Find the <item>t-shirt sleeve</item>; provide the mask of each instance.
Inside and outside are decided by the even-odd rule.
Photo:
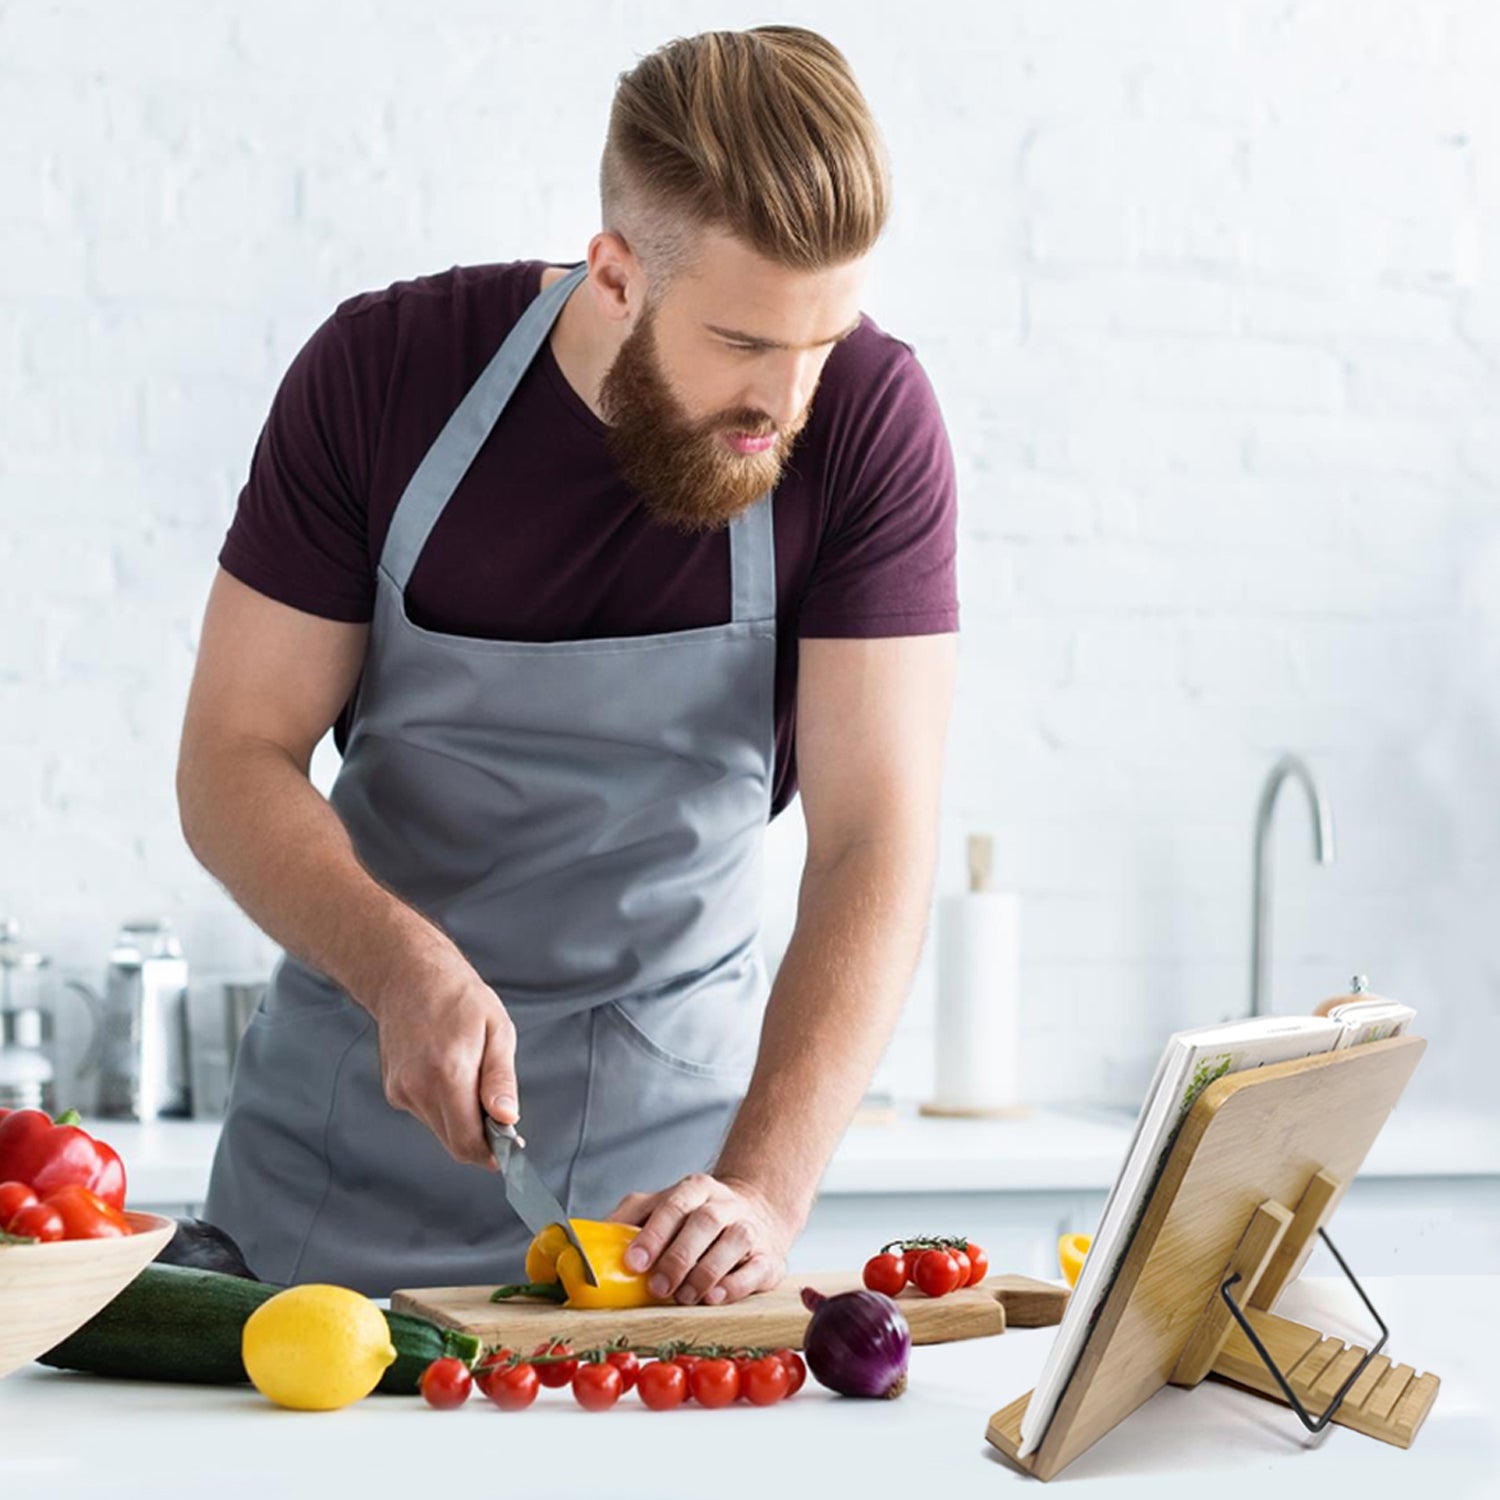
[[[368,466],[364,438],[369,414],[363,411],[344,319],[335,312],[312,335],[286,370],[254,449],[249,474],[218,559],[222,568],[253,589],[301,611],[339,621],[364,622],[372,617],[375,589],[367,535]]]
[[[958,628],[956,565],[956,485],[951,447],[932,386],[914,354],[904,345],[871,394],[862,393],[859,421],[850,425],[829,473],[835,500],[798,616],[798,637],[882,637],[953,632]]]

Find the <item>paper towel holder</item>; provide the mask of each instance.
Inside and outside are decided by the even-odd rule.
[[[968,891],[972,894],[993,892],[994,842],[991,836],[983,834],[970,834],[967,840]],[[1030,1115],[1029,1107],[1019,1104],[1000,1106],[951,1106],[929,1101],[919,1104],[919,1113],[926,1117],[960,1119],[1016,1119]]]

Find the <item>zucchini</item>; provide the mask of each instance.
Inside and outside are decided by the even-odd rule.
[[[253,1311],[284,1288],[213,1271],[152,1263],[95,1317],[37,1360],[45,1366],[115,1377],[197,1384],[230,1384],[248,1381],[241,1354],[242,1328]],[[384,1373],[377,1389],[388,1394],[418,1394],[420,1376],[433,1359],[449,1354],[472,1364],[481,1347],[475,1335],[440,1328],[426,1320],[385,1310],[397,1359]]]

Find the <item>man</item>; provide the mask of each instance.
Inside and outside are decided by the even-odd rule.
[[[865,263],[887,217],[887,172],[875,125],[839,51],[804,29],[768,27],[672,42],[619,80],[601,171],[603,226],[575,268],[529,262],[461,268],[351,298],[316,332],[288,371],[263,430],[208,604],[178,770],[183,830],[196,854],[286,953],[241,1048],[206,1208],[269,1281],[335,1281],[367,1291],[518,1279],[527,1235],[495,1182],[482,1118],[522,1123],[529,1154],[569,1214],[640,1224],[637,1260],[658,1296],[726,1303],[777,1283],[827,1162],[888,1040],[918,953],[932,884],[941,763],[956,652],[952,459],[930,388],[911,351],[858,313]],[[756,939],[762,831],[800,783],[809,840],[795,931],[770,996]],[[331,724],[344,759],[329,800],[308,782],[310,754]]]

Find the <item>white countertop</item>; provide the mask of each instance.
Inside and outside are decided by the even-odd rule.
[[[926,1118],[906,1106],[892,1123],[856,1124],[845,1134],[820,1188],[825,1195],[957,1192],[1106,1191],[1113,1183],[1129,1141],[1134,1116],[1104,1111],[1044,1109],[1017,1119],[986,1121]],[[1473,1114],[1406,1114],[1397,1106],[1360,1171],[1361,1179],[1446,1176],[1500,1176],[1500,1119]],[[85,1123],[113,1145],[125,1161],[132,1205],[202,1203],[220,1126],[218,1121],[130,1123],[89,1119]]]
[[[908,1392],[895,1403],[836,1399],[810,1381],[797,1397],[776,1408],[649,1412],[631,1395],[608,1414],[584,1413],[565,1392],[545,1392],[526,1413],[503,1414],[478,1397],[458,1411],[434,1412],[416,1398],[374,1397],[336,1414],[291,1413],[275,1408],[250,1388],[179,1387],[112,1381],[29,1366],[0,1382],[0,1494],[107,1500],[211,1493],[215,1500],[327,1500],[328,1494],[477,1493],[554,1497],[803,1496],[834,1485],[841,1496],[1040,1494],[983,1440],[988,1417],[1034,1383],[1053,1331],[1013,1329],[1002,1336],[914,1350]],[[1411,1450],[1403,1451],[1334,1425],[1315,1438],[1283,1407],[1212,1380],[1191,1391],[1166,1388],[1074,1463],[1057,1481],[1106,1484],[1112,1497],[1277,1500],[1345,1493],[1493,1497],[1500,1491],[1500,1383],[1490,1343],[1476,1336],[1476,1311],[1485,1313],[1494,1336],[1500,1277],[1369,1277],[1365,1288],[1391,1328],[1389,1351],[1397,1359],[1442,1377],[1440,1394]],[[1277,1310],[1345,1337],[1359,1338],[1369,1319],[1346,1283],[1319,1279],[1291,1286]]]

